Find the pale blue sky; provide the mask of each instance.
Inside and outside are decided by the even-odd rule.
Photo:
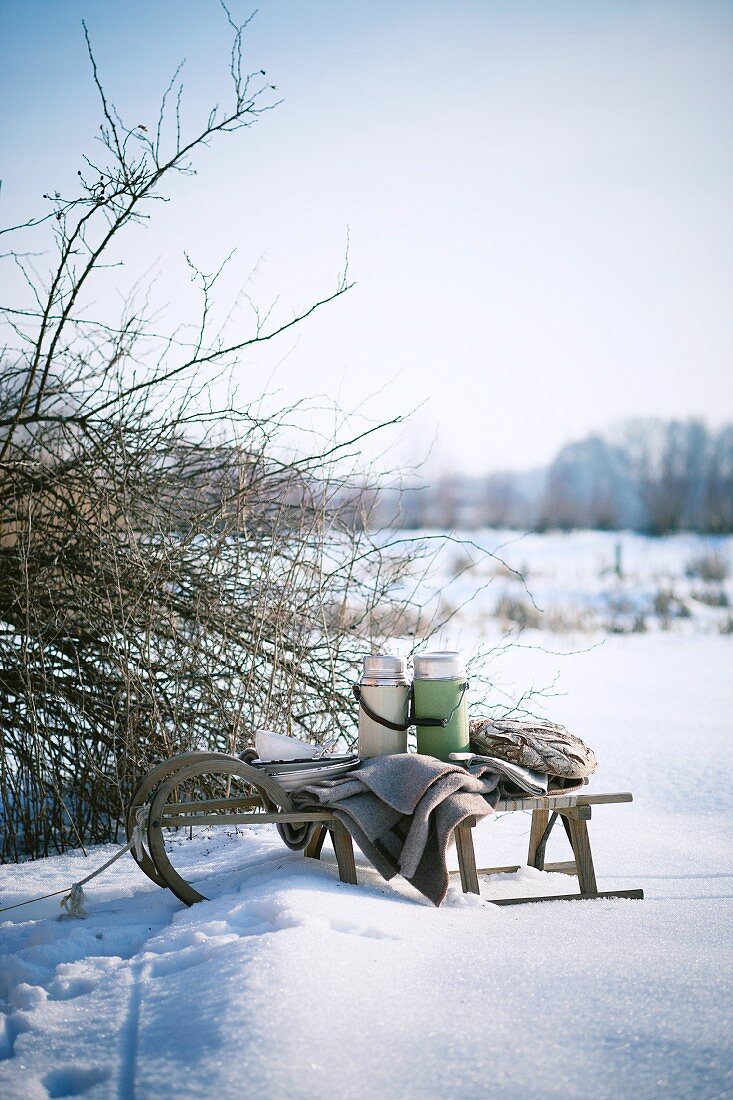
[[[731,372],[733,5],[708,0],[406,3],[264,0],[246,38],[251,67],[267,69],[284,101],[252,130],[218,144],[198,160],[198,176],[176,182],[150,230],[134,230],[124,252],[128,272],[111,271],[96,292],[99,308],[114,310],[132,280],[153,264],[159,277],[154,293],[172,321],[193,316],[182,248],[208,269],[237,246],[222,291],[222,303],[243,286],[264,307],[277,295],[282,317],[334,287],[349,230],[354,289],[280,344],[241,365],[242,397],[258,394],[270,377],[286,398],[324,394],[381,419],[426,400],[397,444],[397,456],[413,457],[436,436],[435,462],[476,472],[543,463],[566,440],[625,416],[703,414],[714,424],[733,416]],[[107,90],[130,123],[155,121],[160,93],[180,58],[187,57],[184,113],[193,125],[226,90],[227,29],[215,0],[184,4],[163,0],[0,0],[0,140],[2,224],[39,212],[43,191],[72,185],[82,152],[91,152],[99,119],[79,21],[86,18]],[[252,9],[232,3],[240,17]],[[241,306],[233,323],[248,320]]]

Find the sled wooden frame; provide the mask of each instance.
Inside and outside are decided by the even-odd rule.
[[[352,837],[329,810],[295,810],[289,795],[276,780],[229,754],[193,751],[162,762],[145,776],[135,792],[126,817],[128,839],[142,816],[147,816],[147,845],[135,856],[142,870],[159,886],[167,887],[188,906],[206,898],[172,866],[165,847],[163,828],[198,825],[246,825],[272,823],[315,826],[304,851],[305,857],[319,859],[327,832],[331,837],[341,882],[358,884]],[[495,812],[532,811],[527,864],[538,869],[577,876],[579,887],[578,893],[497,899],[492,899],[498,906],[546,901],[609,898],[642,899],[643,890],[598,891],[587,826],[592,806],[632,802],[630,792],[611,794],[563,794],[500,801]],[[168,801],[178,786],[191,778],[208,774],[237,777],[253,788],[251,798],[221,798],[184,803]],[[459,871],[463,891],[480,895],[479,876],[519,871],[519,865],[477,868],[471,832],[480,819],[469,817],[455,829]],[[544,852],[548,836],[558,818],[563,823],[575,859],[561,863],[544,863]]]

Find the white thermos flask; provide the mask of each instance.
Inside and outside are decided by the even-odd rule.
[[[410,689],[404,658],[381,655],[365,656],[363,672],[360,682],[354,688],[354,693],[359,703],[358,742],[359,756],[364,759],[372,757],[407,752],[407,732],[409,715]]]

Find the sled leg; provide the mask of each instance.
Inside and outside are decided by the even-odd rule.
[[[357,885],[357,877],[352,840],[351,836],[339,820],[334,820],[331,833],[338,866],[340,882]]]
[[[319,861],[327,830],[326,826],[317,826],[304,850],[305,856]]]

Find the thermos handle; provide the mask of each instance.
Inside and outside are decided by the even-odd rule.
[[[443,719],[437,718],[418,718],[413,712],[410,716],[412,724],[423,727],[431,727],[446,728],[449,724],[460,707],[470,682],[466,681],[460,685],[461,691],[457,702],[455,706],[448,717]]]
[[[394,723],[380,716],[370,708],[361,695],[360,685],[354,684],[352,688],[354,696],[361,707],[370,719],[379,724],[394,731],[404,732],[412,723],[411,716],[408,716],[408,721],[403,724]]]
[[[361,696],[360,685],[354,684],[352,688],[355,699],[370,719],[383,726],[392,730],[401,732],[407,730],[410,726],[415,725],[426,727],[433,727],[446,728],[449,724],[458,710],[469,687],[469,682],[465,681],[460,686],[460,694],[457,702],[447,718],[417,718],[414,709],[414,691],[410,688],[410,709],[407,722],[403,724],[394,723],[382,717],[372,710]]]

